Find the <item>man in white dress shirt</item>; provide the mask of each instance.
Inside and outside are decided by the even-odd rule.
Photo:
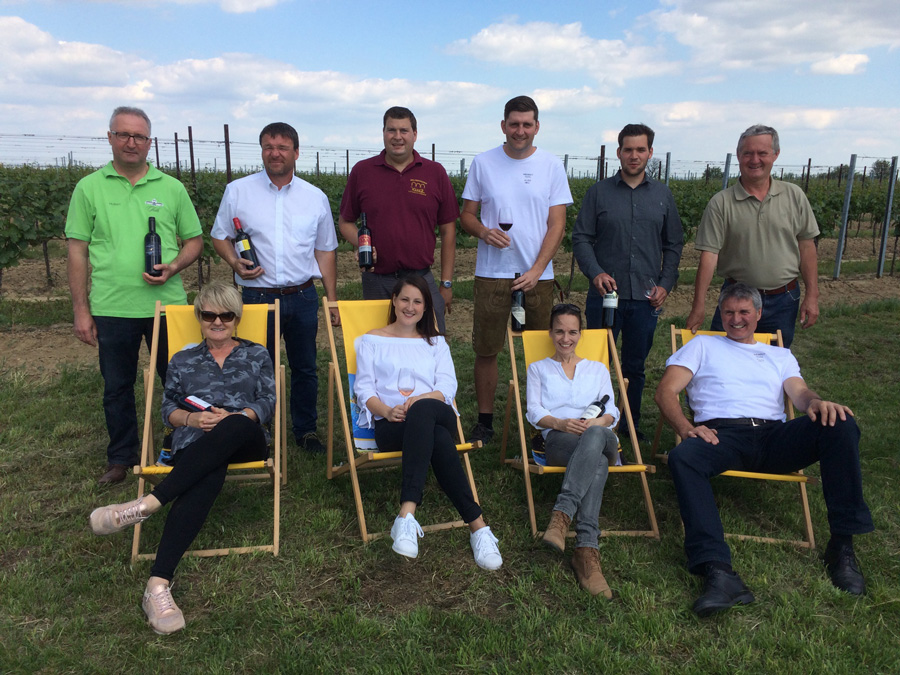
[[[227,186],[211,234],[215,251],[235,270],[235,281],[243,287],[243,302],[250,304],[268,304],[279,298],[281,330],[291,371],[291,409],[292,427],[298,446],[310,453],[322,453],[324,449],[316,434],[317,405],[316,340],[319,302],[313,279],[321,278],[327,298],[336,300],[336,232],[329,202],[324,192],[294,175],[295,163],[299,155],[299,138],[295,129],[286,123],[271,123],[259,135],[264,170],[233,182]],[[238,218],[242,228],[250,237],[259,261],[258,268],[238,255],[233,247],[234,218]],[[270,316],[268,348],[274,362],[274,322]],[[332,314],[331,321],[336,325],[339,321],[337,314]]]

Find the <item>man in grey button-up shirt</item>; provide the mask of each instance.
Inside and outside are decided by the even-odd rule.
[[[665,184],[653,180],[645,171],[653,152],[654,131],[644,124],[628,124],[619,133],[617,155],[622,167],[615,175],[593,185],[586,193],[573,232],[573,250],[580,269],[591,281],[586,306],[587,328],[601,328],[602,295],[612,289],[617,291],[619,298],[613,331],[615,337],[624,330],[621,350],[623,375],[629,379],[628,399],[636,429],[640,420],[641,400],[645,380],[644,363],[650,350],[659,313],[676,280],[683,246],[683,229],[671,192]]]

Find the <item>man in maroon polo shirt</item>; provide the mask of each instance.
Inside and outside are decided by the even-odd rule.
[[[388,299],[397,280],[409,274],[417,274],[423,277],[431,290],[440,331],[445,332],[444,311],[449,313],[452,300],[452,281],[455,258],[456,220],[459,215],[458,201],[445,169],[438,163],[422,158],[414,149],[417,133],[416,118],[408,108],[392,107],[385,112],[383,120],[383,137],[385,149],[377,156],[358,162],[350,172],[340,207],[339,228],[341,233],[354,247],[358,247],[357,220],[362,212],[366,214],[376,256],[373,270],[362,273],[362,290],[364,299]],[[437,235],[436,230],[441,234],[441,280],[439,289],[431,272]]]

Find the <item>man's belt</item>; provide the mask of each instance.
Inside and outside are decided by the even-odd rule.
[[[419,269],[399,269],[393,272],[383,273],[374,272],[375,275],[400,279],[412,275],[424,276],[431,271],[430,267]]]
[[[796,278],[786,285],[772,289],[757,289],[761,295],[767,296],[778,295],[794,290],[798,288],[798,282]],[[726,278],[726,283],[733,284],[738,282],[734,279]]]
[[[774,420],[755,418],[715,418],[695,423],[695,425],[703,425],[710,429],[715,429],[726,426],[761,426],[780,422],[780,420]]]
[[[311,279],[303,284],[296,286],[290,286],[274,288],[256,287],[246,287],[255,291],[275,295],[288,295],[295,294],[308,288],[313,285],[313,280]]]

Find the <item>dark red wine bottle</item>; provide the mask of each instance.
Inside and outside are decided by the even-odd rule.
[[[249,235],[243,230],[239,219],[235,216],[233,223],[235,230],[234,244],[235,250],[239,257],[249,261],[253,264],[247,270],[256,269],[259,265],[258,258],[254,249]]]
[[[361,224],[358,230],[358,262],[361,269],[369,270],[374,266],[371,232],[367,224],[367,218],[365,213],[361,213]]]
[[[149,233],[145,235],[145,271],[149,276],[156,277],[162,276],[162,270],[155,269],[155,265],[161,264],[161,240],[159,236],[156,232],[156,224],[155,217],[150,216],[148,220]]]
[[[524,330],[526,320],[525,309],[525,295],[523,290],[517,289],[512,292],[511,297],[511,329],[515,332],[520,332]],[[516,272],[513,279],[519,279],[520,273]]]
[[[609,400],[610,396],[606,394],[598,401],[594,401],[587,407],[581,417],[584,420],[593,419],[601,417],[605,412],[606,408],[606,404]]]
[[[614,326],[616,312],[618,304],[618,296],[615,290],[613,288],[603,296],[602,306],[603,310],[602,315],[602,327],[610,329]]]

